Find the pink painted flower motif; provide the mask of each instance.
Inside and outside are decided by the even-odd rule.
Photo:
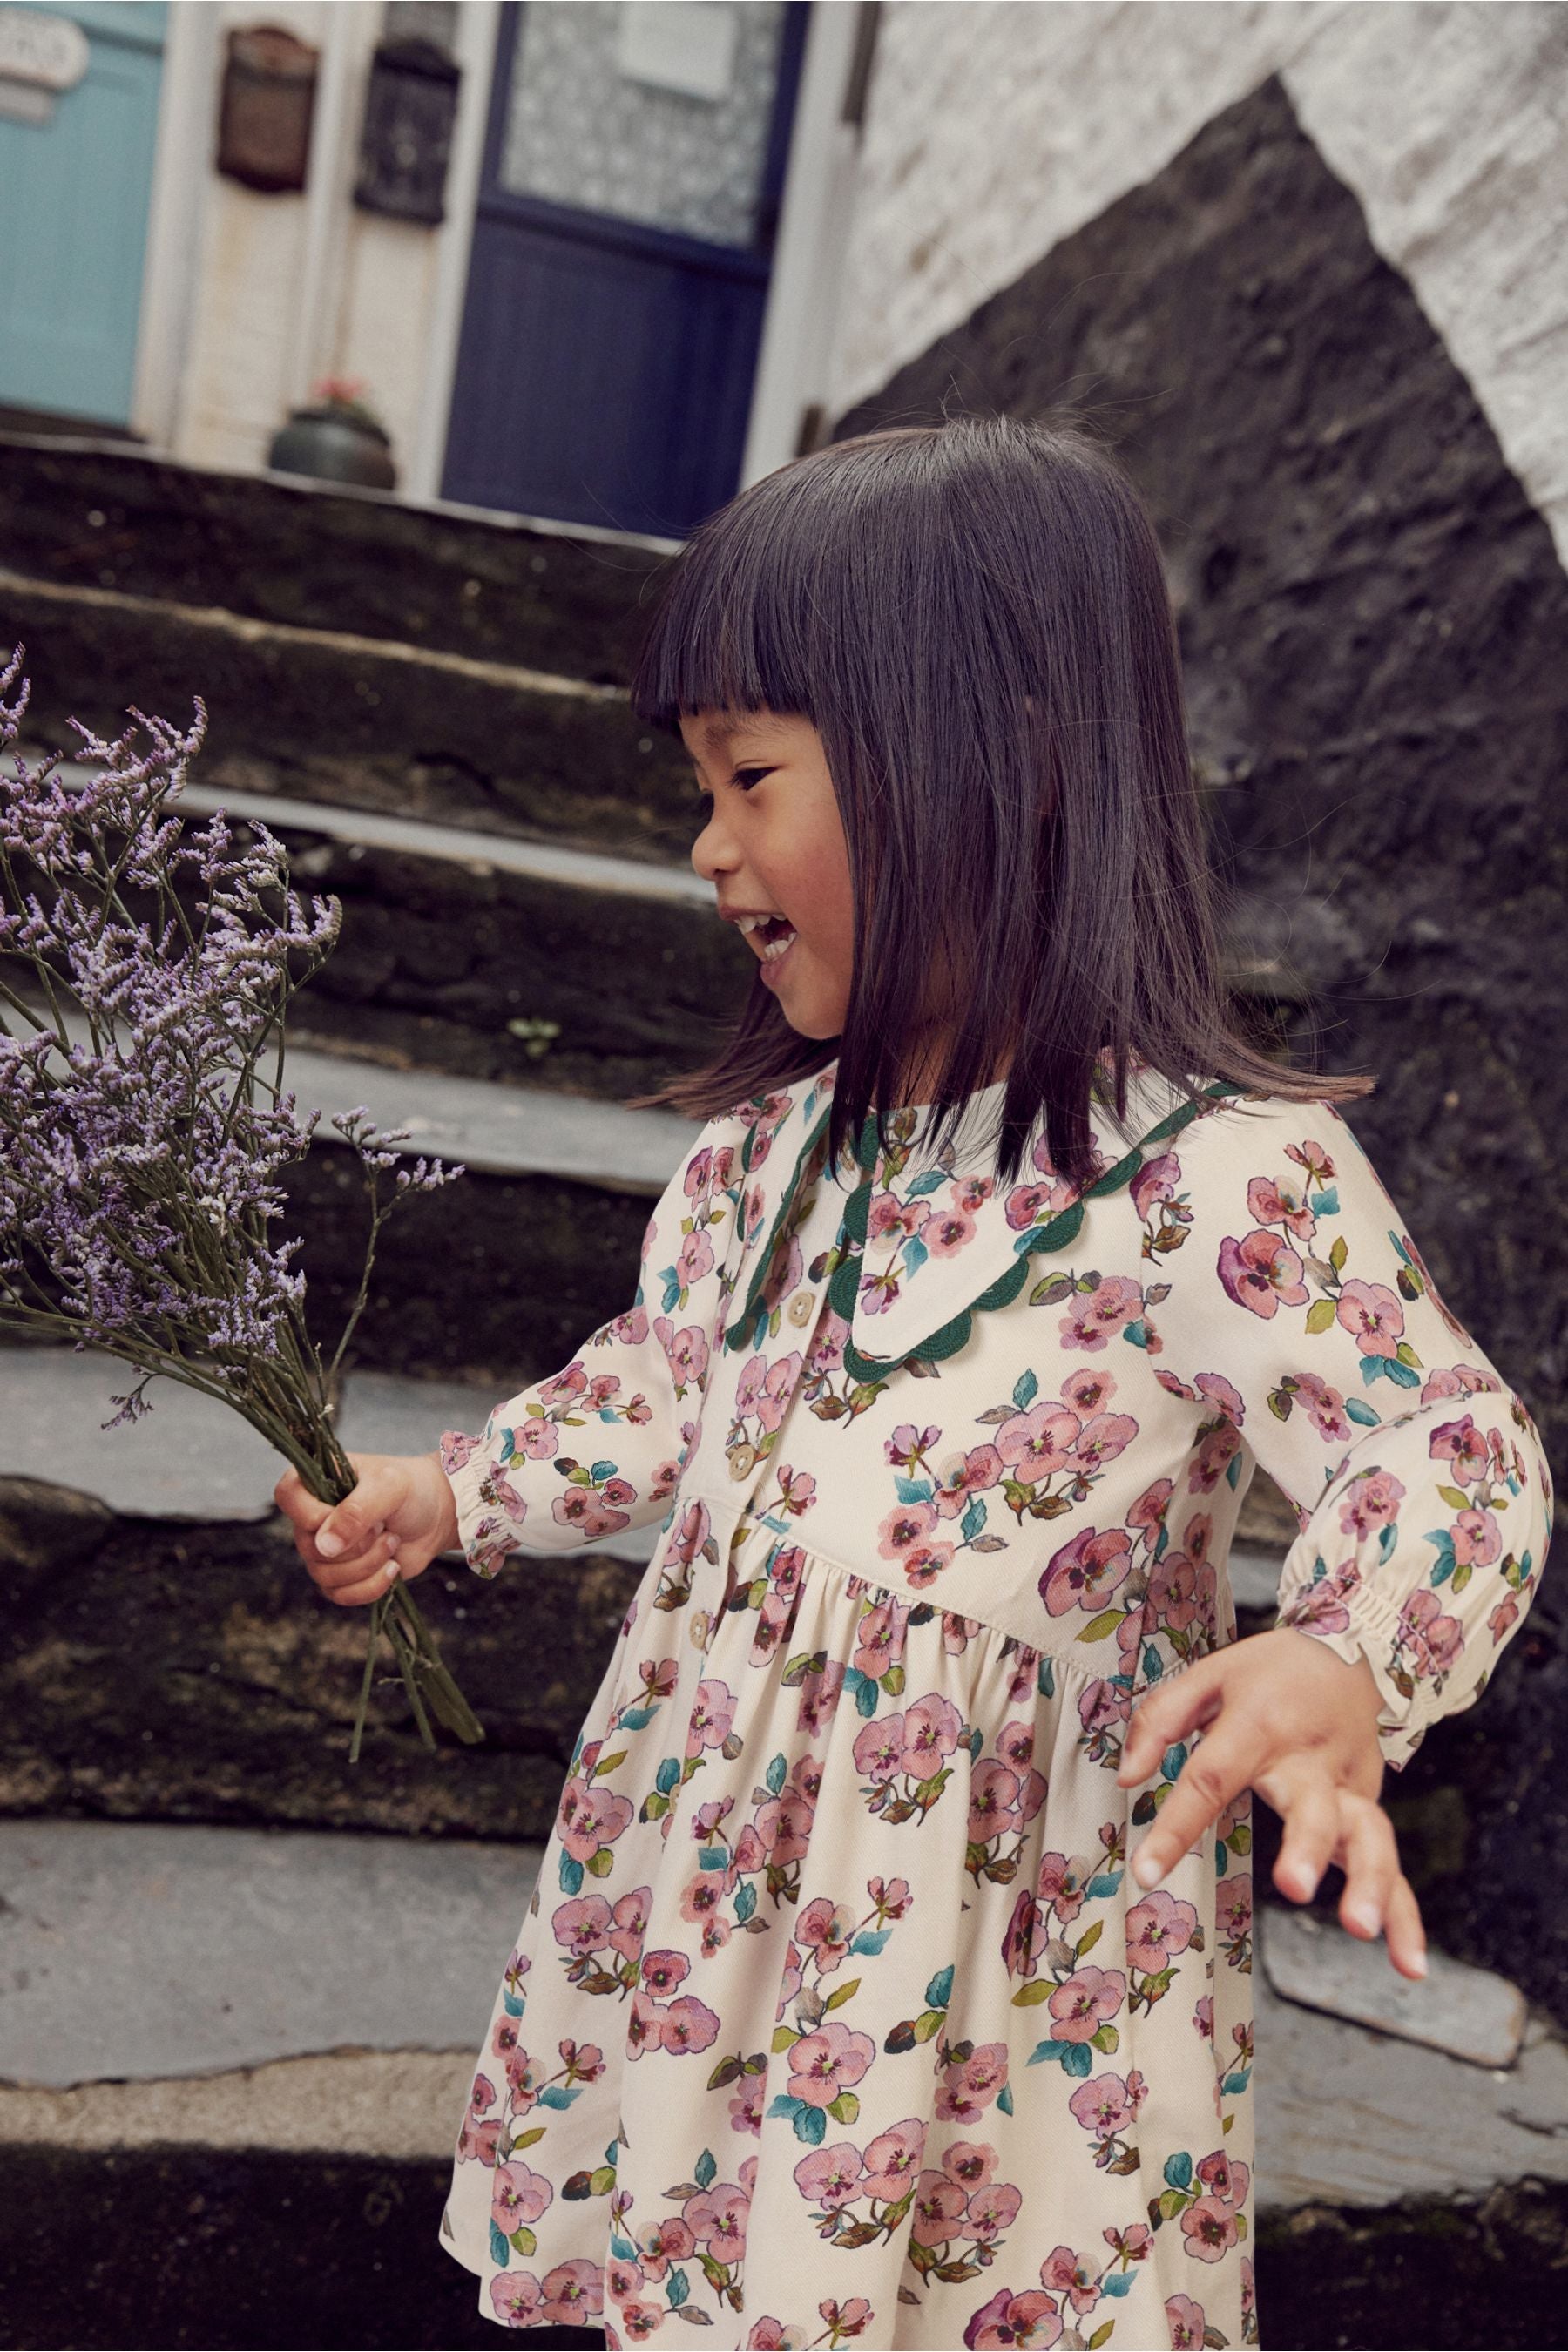
[[[1355,1337],[1361,1355],[1394,1358],[1405,1328],[1404,1308],[1396,1294],[1385,1286],[1351,1279],[1342,1283],[1336,1307],[1336,1320]]]
[[[1065,2328],[1057,2302],[1047,2294],[1038,2289],[1015,2294],[1004,2286],[974,2312],[965,2326],[963,2340],[967,2352],[999,2352],[999,2347],[1029,2347],[1031,2352],[1047,2352],[1058,2343]]]
[[[1164,2305],[1173,2352],[1200,2352],[1205,2341],[1206,2320],[1204,2308],[1189,2296],[1179,2294],[1166,2299]]]
[[[830,2021],[792,2044],[787,2055],[790,2071],[789,2094],[810,2106],[827,2108],[842,2091],[853,2087],[868,2072],[877,2053],[874,2038],[836,2021]]]
[[[1221,1241],[1216,1267],[1223,1287],[1230,1297],[1264,1319],[1272,1318],[1280,1305],[1303,1305],[1309,1297],[1300,1258],[1278,1234],[1259,1227],[1239,1243],[1230,1236]]]
[[[815,2148],[793,2167],[793,2177],[803,2197],[831,2213],[863,2195],[864,2166],[860,2153],[849,2141],[840,2141]]]
[[[492,2216],[503,2235],[510,2236],[513,2231],[538,2220],[554,2199],[553,2184],[517,2158],[497,2167],[492,2186]]]
[[[1115,2016],[1126,1995],[1126,1978],[1121,1970],[1107,1971],[1091,1966],[1078,1970],[1053,1991],[1047,2004],[1055,2038],[1067,2042],[1086,2043]]]
[[[1126,1947],[1129,1966],[1142,1973],[1156,1972],[1188,1948],[1199,1922],[1194,1906],[1172,1896],[1166,1889],[1158,1888],[1128,1911],[1126,1918]]]
[[[901,2198],[910,2180],[919,2173],[927,2129],[924,2119],[910,2118],[895,2125],[875,2136],[867,2145],[864,2157],[864,2175],[858,2193],[885,2201]]]
[[[1092,1293],[1079,1299],[1059,1323],[1063,1347],[1095,1351],[1106,1347],[1109,1339],[1121,1332],[1129,1323],[1141,1318],[1145,1307],[1141,1285],[1124,1276],[1104,1277]]]
[[[1119,1527],[1101,1531],[1087,1527],[1054,1554],[1038,1579],[1038,1588],[1049,1615],[1060,1616],[1075,1607],[1095,1614],[1125,1580],[1131,1566],[1131,1546],[1125,1529]]]

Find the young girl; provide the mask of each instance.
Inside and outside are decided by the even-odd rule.
[[[315,1580],[339,1602],[364,1602],[459,1542],[476,1573],[657,1519],[660,1535],[589,1710],[462,2120],[441,2242],[479,2277],[480,2311],[512,2328],[595,2319],[611,2346],[1229,2346],[1258,2340],[1252,2282],[1249,1790],[1284,1818],[1277,1886],[1301,1902],[1339,1865],[1341,1921],[1418,1978],[1424,1935],[1378,1791],[1435,1720],[1472,1702],[1537,1586],[1550,1528],[1550,1475],[1530,1412],[1445,1305],[1340,1106],[1372,1082],[1296,1073],[1242,1039],[1222,987],[1173,633],[1155,537],[1119,465],[1079,429],[981,418],[851,438],[779,469],[702,525],[676,562],[633,692],[636,710],[680,731],[707,807],[692,861],[759,960],[751,999],[719,1060],[665,1096],[707,1120],[648,1223],[637,1299],[565,1365],[425,1458],[359,1457],[356,1493],[328,1513],[289,1474],[278,1491]],[[1295,1504],[1278,1629],[1238,1642],[1226,1559],[1258,1463]]]

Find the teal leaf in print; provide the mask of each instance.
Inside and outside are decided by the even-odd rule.
[[[800,2099],[786,2094],[780,2094],[773,2099],[767,2111],[769,2117],[789,2117],[797,2138],[811,2144],[819,2146],[825,2137],[827,2119],[826,2110],[809,2105]]]
[[[1038,2063],[1059,2063],[1069,2076],[1086,2077],[1090,2074],[1094,2062],[1094,2053],[1089,2043],[1075,2043],[1047,2039],[1038,2043],[1026,2063],[1032,2064]]]
[[[878,1700],[878,1683],[861,1669],[850,1666],[846,1668],[843,1679],[843,1686],[852,1691],[858,1711],[863,1717],[868,1718],[874,1715]]]
[[[674,1312],[679,1302],[681,1285],[678,1270],[672,1265],[660,1273],[657,1277],[663,1286],[663,1311],[667,1314]]]
[[[711,2186],[717,2172],[717,2163],[710,2150],[705,2148],[699,2157],[693,2168],[693,2176],[700,2188],[706,2189]]]
[[[1360,1367],[1363,1381],[1369,1383],[1381,1377],[1386,1377],[1401,1387],[1415,1387],[1420,1385],[1421,1375],[1417,1370],[1392,1357],[1364,1356],[1360,1359]]]
[[[578,2096],[582,2086],[554,2084],[544,2086],[538,2095],[538,2104],[542,2106],[558,2109],[569,2107]]]
[[[689,2292],[688,2278],[684,2269],[678,2267],[672,2269],[666,2282],[666,2290],[668,2301],[670,2306],[678,2309],[686,2300]]]
[[[978,1497],[972,1501],[963,1516],[961,1529],[963,1539],[967,1542],[973,1542],[984,1530],[986,1520],[986,1506]]]
[[[1374,1406],[1358,1397],[1345,1400],[1345,1411],[1349,1418],[1363,1426],[1375,1426],[1381,1424],[1381,1417]]]
[[[946,1179],[942,1171],[938,1168],[923,1172],[912,1181],[907,1191],[907,1196],[912,1198],[928,1196],[939,1190]]]
[[[1384,1527],[1379,1535],[1379,1562],[1385,1561],[1392,1556],[1397,1542],[1396,1528],[1391,1523]]]
[[[1128,1322],[1123,1328],[1121,1335],[1126,1341],[1141,1349],[1148,1349],[1148,1330],[1145,1319],[1141,1318]]]
[[[1178,1742],[1167,1748],[1162,1759],[1162,1774],[1164,1779],[1173,1781],[1177,1779],[1187,1759],[1188,1750],[1184,1743]]]
[[[929,1502],[932,1495],[932,1486],[929,1478],[912,1478],[900,1475],[895,1477],[895,1486],[898,1501],[907,1504]]]
[[[1246,2069],[1232,2074],[1224,2080],[1221,2088],[1224,2095],[1237,2095],[1247,2090],[1251,2070]]]
[[[657,1710],[651,1705],[623,1709],[619,1718],[620,1727],[639,1731],[651,1721]]]
[[[1424,1539],[1436,1547],[1438,1557],[1431,1574],[1431,1583],[1434,1588],[1440,1586],[1453,1575],[1457,1563],[1457,1558],[1452,1532],[1448,1529],[1428,1530]]]
[[[510,2258],[510,2250],[507,2240],[492,2218],[489,2227],[489,2242],[490,2260],[500,2268],[505,2269]]]
[[[788,1767],[785,1753],[780,1750],[769,1762],[764,1776],[766,1785],[771,1794],[776,1796],[781,1792],[787,1776]]]
[[[1124,2296],[1131,2292],[1135,2282],[1136,2274],[1132,2270],[1129,2270],[1119,2273],[1111,2273],[1102,2276],[1099,2283],[1099,2290],[1101,2296],[1117,2297]]]
[[[1340,1202],[1337,1186],[1328,1186],[1318,1192],[1311,1202],[1316,1213],[1321,1216],[1334,1215],[1340,1213]]]
[[[920,1270],[927,1261],[929,1255],[928,1247],[917,1235],[905,1242],[903,1255],[906,1274],[912,1275]]]
[[[706,1870],[720,1869],[725,1866],[729,1858],[728,1849],[721,1845],[702,1848],[698,1856],[700,1866]]]
[[[889,1939],[890,1927],[876,1930],[861,1930],[853,1937],[849,1949],[853,1956],[874,1956],[881,1951]]]
[[[997,2094],[996,2104],[999,2110],[1010,2116],[1014,2114],[1014,2102],[1011,2085],[1005,2084]]]
[[[659,1793],[668,1794],[672,1792],[680,1778],[681,1768],[679,1759],[672,1757],[668,1757],[660,1760],[656,1776],[656,1787]]]
[[[1181,2151],[1168,2158],[1163,2168],[1163,2177],[1168,2186],[1180,2190],[1185,2190],[1190,2187],[1194,2174],[1193,2161],[1189,2152]]]
[[[559,1856],[559,1881],[562,1891],[569,1895],[576,1895],[581,1890],[584,1875],[584,1864],[574,1858],[562,1847]]]
[[[1228,1484],[1234,1490],[1239,1482],[1242,1454],[1238,1452],[1232,1455],[1226,1470],[1226,1476]]]
[[[595,1486],[617,1475],[618,1465],[612,1460],[602,1460],[591,1465],[590,1475]]]
[[[985,1736],[977,1723],[972,1731],[965,1731],[963,1738],[963,1746],[969,1749],[969,1759],[972,1764],[978,1764],[980,1760],[980,1752],[985,1744]]]
[[[929,2008],[945,2008],[950,2001],[956,1966],[950,1963],[931,1978],[925,1990],[925,2001]]]
[[[1048,1655],[1041,1655],[1037,1678],[1037,1686],[1039,1695],[1048,1699],[1055,1696],[1054,1663]]]
[[[506,2014],[514,2017],[521,2017],[524,2012],[524,2001],[521,1997],[509,1990],[503,1994],[503,2004]]]
[[[1145,1645],[1142,1657],[1142,1670],[1147,1680],[1151,1683],[1158,1682],[1163,1676],[1164,1669],[1163,1660],[1157,1648],[1152,1642]]]
[[[1122,1882],[1123,1873],[1118,1872],[1100,1874],[1090,1879],[1085,1890],[1087,1899],[1108,1899],[1118,1892]]]
[[[1025,1371],[1016,1381],[1013,1392],[1013,1402],[1017,1411],[1027,1411],[1038,1391],[1038,1379],[1032,1369]]]
[[[748,1881],[741,1885],[737,1892],[735,1901],[735,1912],[737,1920],[742,1923],[751,1917],[755,1908],[756,1901],[756,1890],[753,1884]]]
[[[609,2242],[612,2253],[618,2259],[626,2261],[637,2261],[638,2251],[637,2246],[621,2233],[612,2231]]]

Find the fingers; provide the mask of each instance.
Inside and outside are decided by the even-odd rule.
[[[1151,1889],[1184,1855],[1233,1798],[1250,1784],[1263,1750],[1259,1737],[1227,1717],[1188,1754],[1168,1797],[1131,1859],[1131,1874],[1140,1886]]]
[[[324,1597],[340,1606],[363,1605],[381,1599],[390,1589],[399,1571],[398,1552],[399,1538],[384,1531],[349,1562],[305,1562]]]
[[[1411,1979],[1422,1979],[1428,1973],[1425,1931],[1417,1900],[1408,1881],[1401,1874],[1394,1881],[1389,1894],[1384,1920],[1384,1937],[1391,1961],[1398,1972]]]
[[[1383,1932],[1392,1963],[1400,1973],[1417,1979],[1427,1973],[1425,1933],[1417,1899],[1400,1868],[1395,1831],[1382,1807],[1348,1791],[1342,1792],[1340,1810],[1345,1827],[1338,1856],[1346,1875],[1339,1910],[1342,1924],[1352,1933],[1369,1939]]]
[[[1170,1746],[1211,1721],[1217,1713],[1223,1696],[1223,1680],[1227,1668],[1227,1653],[1222,1653],[1196,1663],[1142,1698],[1131,1714],[1117,1775],[1118,1784],[1127,1788],[1150,1776]]]
[[[1284,1832],[1273,1875],[1276,1885],[1288,1898],[1299,1902],[1310,1901],[1342,1839],[1342,1792],[1325,1780],[1298,1780],[1291,1794],[1281,1801],[1266,1786],[1258,1790],[1282,1815]],[[1368,1932],[1377,1933],[1376,1921]]]
[[[310,1492],[297,1470],[290,1465],[279,1479],[274,1490],[274,1500],[279,1509],[290,1518],[297,1528],[313,1530],[327,1517],[331,1507]]]

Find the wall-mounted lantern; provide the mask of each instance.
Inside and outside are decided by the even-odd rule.
[[[268,192],[299,191],[305,187],[320,52],[284,27],[264,25],[230,31],[221,93],[216,169],[254,189]]]
[[[363,209],[435,226],[444,219],[444,191],[461,71],[447,54],[428,40],[412,38],[382,41],[374,54],[368,83],[354,203]]]

